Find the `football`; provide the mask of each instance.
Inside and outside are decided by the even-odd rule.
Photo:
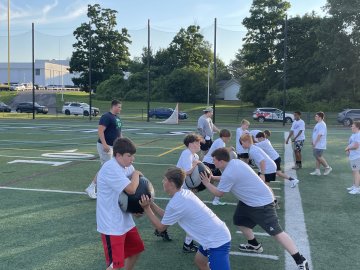
[[[120,207],[122,211],[133,213],[142,213],[144,212],[143,208],[139,205],[139,200],[141,200],[141,195],[146,195],[150,197],[154,197],[154,190],[153,186],[149,180],[145,177],[140,175],[139,180],[139,184],[135,194],[131,195],[129,195],[124,191],[120,193],[118,201]]]
[[[191,174],[186,176],[185,181],[186,186],[190,189],[197,189],[197,191],[201,191],[205,189],[207,188],[202,184],[200,176],[200,174],[204,172],[209,176],[211,175],[211,170],[206,166],[202,163],[198,163]]]

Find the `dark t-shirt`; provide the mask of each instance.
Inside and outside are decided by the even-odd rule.
[[[114,141],[119,137],[120,137],[121,133],[122,124],[121,119],[116,115],[114,115],[110,112],[108,112],[101,116],[101,117],[99,121],[99,125],[105,126],[106,128],[104,132],[105,141],[109,146],[113,146]],[[100,137],[97,142],[101,143]]]

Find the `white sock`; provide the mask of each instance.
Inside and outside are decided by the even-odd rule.
[[[188,245],[194,240],[192,238],[186,235],[184,243],[187,245]]]
[[[92,182],[91,183],[89,186],[91,188],[95,188],[96,187],[96,183]]]
[[[213,200],[214,201],[220,201],[220,198],[215,196]]]

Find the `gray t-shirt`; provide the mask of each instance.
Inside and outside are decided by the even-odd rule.
[[[222,192],[229,192],[233,193],[235,197],[247,205],[253,207],[258,207],[266,205],[272,203],[274,200],[272,192],[269,188],[262,180],[247,164],[242,161],[237,159],[232,159],[227,165],[223,172],[218,186],[218,190]]]
[[[198,125],[197,127],[200,134],[207,140],[212,139],[213,137],[213,124],[212,119],[204,114],[198,119]]]

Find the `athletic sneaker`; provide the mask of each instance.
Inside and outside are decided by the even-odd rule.
[[[329,173],[333,170],[332,169],[330,166],[327,168],[325,168],[324,172],[324,176],[325,175],[331,174]]]
[[[353,195],[360,194],[360,188],[358,187],[354,187],[353,189],[348,192],[348,193]]]
[[[172,241],[172,240],[168,234],[166,229],[165,231],[164,231],[160,233],[157,229],[155,229],[154,234],[154,235],[158,237],[163,237],[161,238],[165,241]]]
[[[255,246],[252,245],[248,243],[246,244],[240,244],[239,246],[239,250],[241,251],[255,253],[261,253],[263,252],[263,248],[260,242],[259,245]]]
[[[302,168],[302,166],[298,164],[295,164],[292,168],[293,170],[297,170]]]
[[[186,253],[196,253],[198,249],[198,246],[194,244],[193,240],[188,246],[184,241],[183,248],[183,252]]]
[[[354,189],[355,188],[357,187],[353,185],[353,186],[346,188],[349,192],[350,191]]]
[[[320,170],[316,170],[312,172],[309,174],[312,175],[320,176],[321,174]]]
[[[299,180],[297,179],[293,179],[295,180],[291,180],[291,188],[295,188],[299,182]]]
[[[89,187],[85,189],[85,191],[90,198],[92,199],[96,199],[97,197],[96,191],[95,190],[95,186],[89,186]]]
[[[297,265],[298,269],[301,270],[309,270],[309,266],[307,260],[305,259],[302,263]]]
[[[213,200],[212,203],[212,205],[217,206],[222,206],[227,204],[224,202],[219,201],[221,200]]]

